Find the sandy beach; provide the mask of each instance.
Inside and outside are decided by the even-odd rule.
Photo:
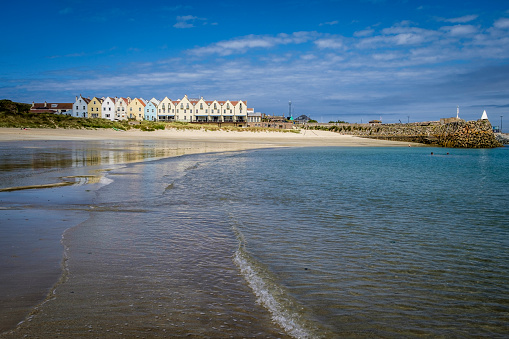
[[[216,143],[234,143],[239,149],[245,149],[269,147],[319,147],[323,146],[368,147],[408,146],[409,143],[379,140],[366,139],[348,135],[342,135],[335,132],[303,130],[299,133],[289,132],[247,132],[225,131],[185,130],[179,130],[173,129],[148,132],[137,130],[122,131],[108,130],[82,130],[60,129],[28,129],[24,130],[13,128],[0,128],[0,141],[45,140],[159,140]],[[420,144],[411,144],[415,147]]]

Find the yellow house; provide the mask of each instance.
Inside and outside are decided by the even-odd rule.
[[[146,105],[145,101],[143,99],[139,98],[135,98],[128,104],[127,109],[127,117],[130,119],[134,119],[138,121],[142,121],[144,117],[144,109]]]
[[[88,117],[91,118],[100,118],[101,116],[102,106],[103,98],[93,97],[90,101],[88,105]]]

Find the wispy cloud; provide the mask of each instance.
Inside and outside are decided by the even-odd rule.
[[[452,36],[458,37],[463,36],[469,36],[474,34],[478,32],[478,31],[477,27],[470,25],[456,25],[452,26],[445,26],[440,28]]]
[[[497,20],[496,20],[494,24],[494,27],[501,29],[505,29],[509,28],[509,18],[501,18]]]
[[[175,28],[185,29],[186,28],[194,28],[196,23],[201,22],[202,24],[206,23],[207,19],[194,16],[190,15],[185,15],[187,16],[177,16],[176,20],[177,22],[172,26]]]
[[[474,14],[472,15],[467,15],[459,17],[453,18],[443,18],[437,17],[436,19],[439,21],[453,23],[467,23],[476,20],[478,17],[478,15]]]
[[[203,55],[216,54],[224,56],[240,53],[242,54],[247,52],[252,49],[265,49],[274,47],[278,45],[299,44],[307,42],[311,40],[316,36],[316,32],[296,32],[291,34],[282,33],[275,36],[265,35],[250,35],[230,40],[221,41],[208,46],[196,48],[188,51],[189,54],[196,55]]]
[[[331,26],[339,24],[339,21],[335,20],[333,21],[321,23],[320,22],[319,26]]]
[[[343,42],[343,38],[339,37],[334,37],[336,38],[324,38],[316,40],[314,42],[318,48],[323,49],[331,49],[338,50],[342,49],[343,50],[347,48]]]

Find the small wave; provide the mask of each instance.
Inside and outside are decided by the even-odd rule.
[[[294,310],[298,309],[297,306],[284,291],[281,286],[279,286],[269,278],[269,273],[253,258],[249,254],[245,249],[245,241],[244,236],[236,226],[232,226],[240,243],[238,249],[235,253],[233,260],[235,264],[239,267],[240,271],[257,298],[257,302],[266,308],[271,314],[272,320],[280,326],[291,336],[297,338],[311,338],[315,337],[305,327],[301,315]]]

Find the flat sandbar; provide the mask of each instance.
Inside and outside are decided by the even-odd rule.
[[[126,131],[120,131],[109,129],[86,130],[82,129],[32,129],[0,128],[0,141],[58,140],[151,140],[168,140],[204,143],[235,143],[241,149],[272,147],[310,147],[333,146],[356,147],[394,147],[423,146],[415,143],[369,139],[325,131],[303,130],[296,132],[274,132],[262,131],[258,132],[248,131],[223,131],[189,130],[172,129],[151,131],[130,130]]]

